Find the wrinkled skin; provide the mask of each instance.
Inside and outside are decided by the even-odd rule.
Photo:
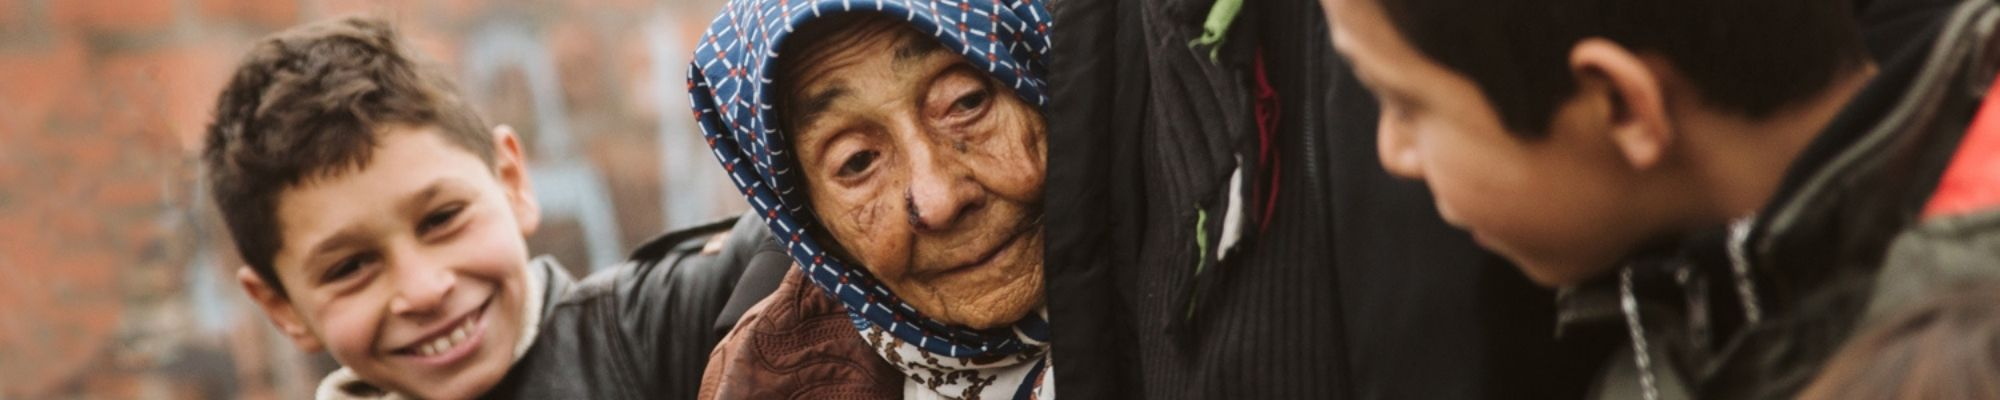
[[[784,102],[779,106],[806,179],[812,207],[842,254],[872,273],[914,308],[943,322],[981,329],[1010,325],[1038,307],[1042,302],[1043,237],[1040,208],[1045,169],[1046,127],[1038,111],[964,59],[902,23],[884,18],[862,19],[785,60],[782,76]]]

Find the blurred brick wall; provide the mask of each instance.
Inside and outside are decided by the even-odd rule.
[[[496,123],[510,124],[524,135],[538,193],[545,207],[545,229],[529,241],[534,252],[555,254],[580,273],[613,260],[645,238],[664,229],[729,215],[742,208],[687,120],[684,77],[687,49],[719,6],[720,0],[617,0],[586,2],[432,0],[420,1],[245,0],[0,0],[0,399],[77,398],[304,398],[332,363],[323,357],[301,354],[274,332],[234,284],[233,269],[240,264],[199,181],[197,154],[214,96],[240,55],[259,37],[298,23],[349,14],[374,14],[395,21],[416,46],[455,74],[473,101]]]

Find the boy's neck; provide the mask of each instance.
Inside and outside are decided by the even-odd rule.
[[[1683,125],[1691,160],[1692,169],[1703,188],[1698,193],[1708,193],[1703,220],[1712,222],[1729,220],[1753,214],[1770,201],[1787,172],[1803,150],[1816,139],[1876,74],[1877,68],[1871,63],[1843,75],[1812,99],[1780,110],[1769,117],[1756,120],[1729,117],[1715,118],[1693,118]]]

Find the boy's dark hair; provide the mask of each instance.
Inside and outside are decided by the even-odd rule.
[[[1817,0],[1377,0],[1391,24],[1422,54],[1471,78],[1496,109],[1508,130],[1532,137],[1544,136],[1556,107],[1575,93],[1575,83],[1568,67],[1569,52],[1582,38],[1603,37],[1638,53],[1661,55],[1697,90],[1708,105],[1758,119],[1828,88],[1838,76],[1864,64],[1867,58],[1849,1]]]
[[[212,193],[243,260],[281,295],[286,295],[274,269],[273,258],[285,241],[276,215],[279,196],[286,188],[358,169],[368,164],[378,136],[389,126],[435,126],[446,141],[471,152],[492,166],[495,153],[483,119],[460,99],[449,79],[417,61],[387,22],[371,18],[348,17],[294,28],[263,39],[248,53],[217,100],[214,121],[208,128],[203,160]]]

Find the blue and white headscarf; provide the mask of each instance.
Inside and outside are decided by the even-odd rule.
[[[1045,76],[1049,46],[1050,17],[1041,0],[731,0],[700,40],[688,76],[694,114],[716,158],[812,282],[844,303],[860,333],[915,381],[927,381],[931,390],[948,397],[977,398],[982,393],[1031,394],[1048,385],[1044,376],[1049,332],[1045,312],[1036,312],[1008,327],[980,330],[943,324],[908,305],[864,269],[827,253],[807,228],[818,222],[808,202],[786,132],[779,129],[773,73],[781,44],[794,29],[816,19],[851,12],[877,13],[902,20],[970,61],[1031,105],[1046,106]],[[915,366],[911,358],[944,360]]]

